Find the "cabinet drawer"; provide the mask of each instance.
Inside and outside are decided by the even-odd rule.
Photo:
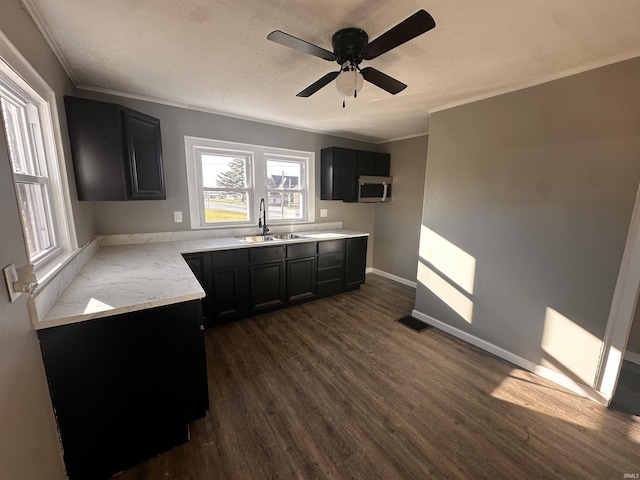
[[[316,242],[311,242],[309,243],[303,243],[292,245],[286,246],[286,258],[300,258],[314,256],[316,253]]]
[[[359,237],[355,238],[350,238],[346,240],[346,252],[365,252],[367,247],[367,237]]]
[[[253,264],[257,263],[261,263],[274,261],[283,260],[284,256],[284,246],[276,246],[272,247],[261,247],[251,248],[249,251],[249,262]]]
[[[344,263],[344,253],[336,253],[334,254],[327,254],[318,256],[318,269],[338,266],[342,266]]]
[[[318,283],[317,288],[317,292],[318,296],[322,296],[340,292],[343,290],[343,282],[342,278],[337,280],[329,281],[328,282]]]
[[[318,254],[332,253],[344,251],[344,239],[335,240],[318,242]]]
[[[338,280],[342,282],[344,275],[344,267],[341,265],[334,267],[321,269],[317,271],[317,280],[320,284],[320,282],[324,282]]]

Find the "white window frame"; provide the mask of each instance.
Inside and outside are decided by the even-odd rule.
[[[197,137],[185,136],[185,149],[191,225],[191,229],[212,229],[254,226],[258,226],[258,203],[261,198],[268,199],[266,159],[300,162],[304,164],[300,190],[306,200],[301,219],[266,219],[269,225],[284,225],[313,223],[315,219],[315,181],[314,177],[315,169],[315,153],[302,151],[223,141]],[[249,220],[240,222],[222,222],[214,224],[204,222],[204,208],[201,201],[203,186],[199,154],[208,151],[239,152],[249,155],[250,159],[249,172],[249,183],[252,194],[249,195]]]
[[[18,181],[45,183],[48,188],[48,200],[45,207],[50,211],[52,223],[51,227],[55,245],[44,254],[28,259],[35,267],[35,272],[39,281],[45,278],[72,254],[78,248],[75,227],[73,220],[67,177],[63,161],[64,156],[58,119],[55,93],[4,35],[0,31],[0,81],[4,85],[5,92],[12,92],[26,102],[29,128],[38,128],[40,135],[35,135],[36,148],[42,172],[36,179],[14,174],[10,164],[15,188]],[[26,244],[26,232],[25,237],[25,250],[28,256],[28,248]],[[5,135],[3,124],[1,134]]]

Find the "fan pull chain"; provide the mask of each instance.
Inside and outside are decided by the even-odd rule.
[[[354,98],[357,98],[357,72],[354,68]]]
[[[345,97],[343,97],[342,107],[345,108],[346,106]]]

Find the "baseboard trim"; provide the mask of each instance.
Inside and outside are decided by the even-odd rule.
[[[576,382],[568,377],[548,368],[526,359],[477,337],[420,312],[414,309],[411,315],[416,318],[432,325],[454,336],[520,367],[538,375],[571,391],[604,406],[608,406],[611,399],[591,387]]]
[[[640,365],[640,353],[636,353],[628,351],[625,351],[624,356],[624,360]]]
[[[399,283],[409,286],[413,288],[417,288],[417,283],[395,275],[386,272],[375,268],[371,268],[371,273],[377,274],[381,276],[385,277]]]

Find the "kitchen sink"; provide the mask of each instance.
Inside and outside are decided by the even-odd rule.
[[[271,241],[278,240],[289,240],[301,238],[305,238],[296,234],[288,233],[281,233],[283,234],[260,235],[235,237],[238,239],[245,242],[252,243],[258,243]]]
[[[292,239],[305,238],[303,237],[295,234],[289,233],[285,233],[281,234],[274,234],[270,236],[275,240],[288,240]]]
[[[272,241],[273,239],[271,235],[267,235],[265,236],[261,235],[257,235],[255,236],[249,236],[237,237],[239,240],[251,243],[257,243],[261,242]]]

